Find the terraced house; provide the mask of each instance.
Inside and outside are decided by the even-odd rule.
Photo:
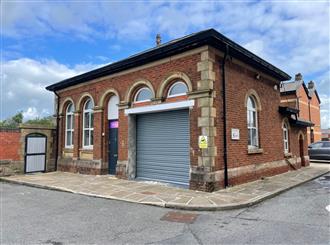
[[[299,73],[295,75],[295,81],[286,82],[282,83],[281,88],[281,104],[286,105],[299,110],[298,117],[303,120],[309,121],[313,123],[313,125],[307,128],[307,138],[308,144],[318,141],[322,139],[321,125],[320,106],[321,102],[314,82],[312,81],[308,82],[307,87],[301,74]]]
[[[56,94],[59,133],[57,166],[59,170],[77,172],[87,174],[112,174],[121,178],[149,180],[175,184],[199,190],[210,191],[280,173],[308,165],[306,128],[312,124],[297,117],[298,109],[280,105],[280,82],[290,80],[289,75],[240,46],[213,29],[209,29],[162,44],[158,41],[155,47],[125,59],[51,85],[46,88]]]

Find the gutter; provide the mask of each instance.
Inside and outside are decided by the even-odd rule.
[[[223,132],[224,152],[223,156],[224,164],[224,187],[227,188],[228,186],[228,166],[227,147],[227,135],[226,110],[226,90],[225,71],[225,65],[227,58],[229,50],[229,46],[227,44],[226,46],[225,53],[224,57],[222,61],[222,67],[221,65],[222,73],[222,91],[223,117]]]
[[[58,161],[58,157],[59,141],[59,114],[60,98],[56,91],[53,91],[57,98],[57,102],[56,115],[56,142],[55,149],[56,147],[55,158],[55,171],[57,171]]]

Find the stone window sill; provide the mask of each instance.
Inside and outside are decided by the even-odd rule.
[[[78,150],[83,153],[88,153],[92,154],[93,153],[93,149],[91,148],[82,148]]]
[[[287,158],[288,158],[292,157],[292,153],[290,152],[288,153],[284,153],[284,157]]]
[[[261,148],[254,148],[252,149],[251,147],[249,150],[248,148],[248,152],[249,156],[251,154],[262,154],[263,153],[263,149]]]
[[[73,148],[69,147],[71,148],[67,147],[66,149],[65,147],[63,151],[66,153],[73,153]]]

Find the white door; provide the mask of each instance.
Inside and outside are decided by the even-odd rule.
[[[29,135],[26,137],[25,158],[25,173],[37,172],[41,172],[45,171],[46,159],[46,143],[47,139],[46,136],[37,134],[31,134],[33,135]]]

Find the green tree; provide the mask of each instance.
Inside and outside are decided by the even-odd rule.
[[[26,124],[42,125],[49,126],[54,126],[54,121],[52,116],[48,116],[46,117],[40,118],[38,117],[34,119],[29,119],[31,120],[26,121]]]
[[[19,112],[13,116],[2,121],[0,121],[0,127],[13,128],[17,128],[23,121],[23,114],[21,110],[20,112]]]

